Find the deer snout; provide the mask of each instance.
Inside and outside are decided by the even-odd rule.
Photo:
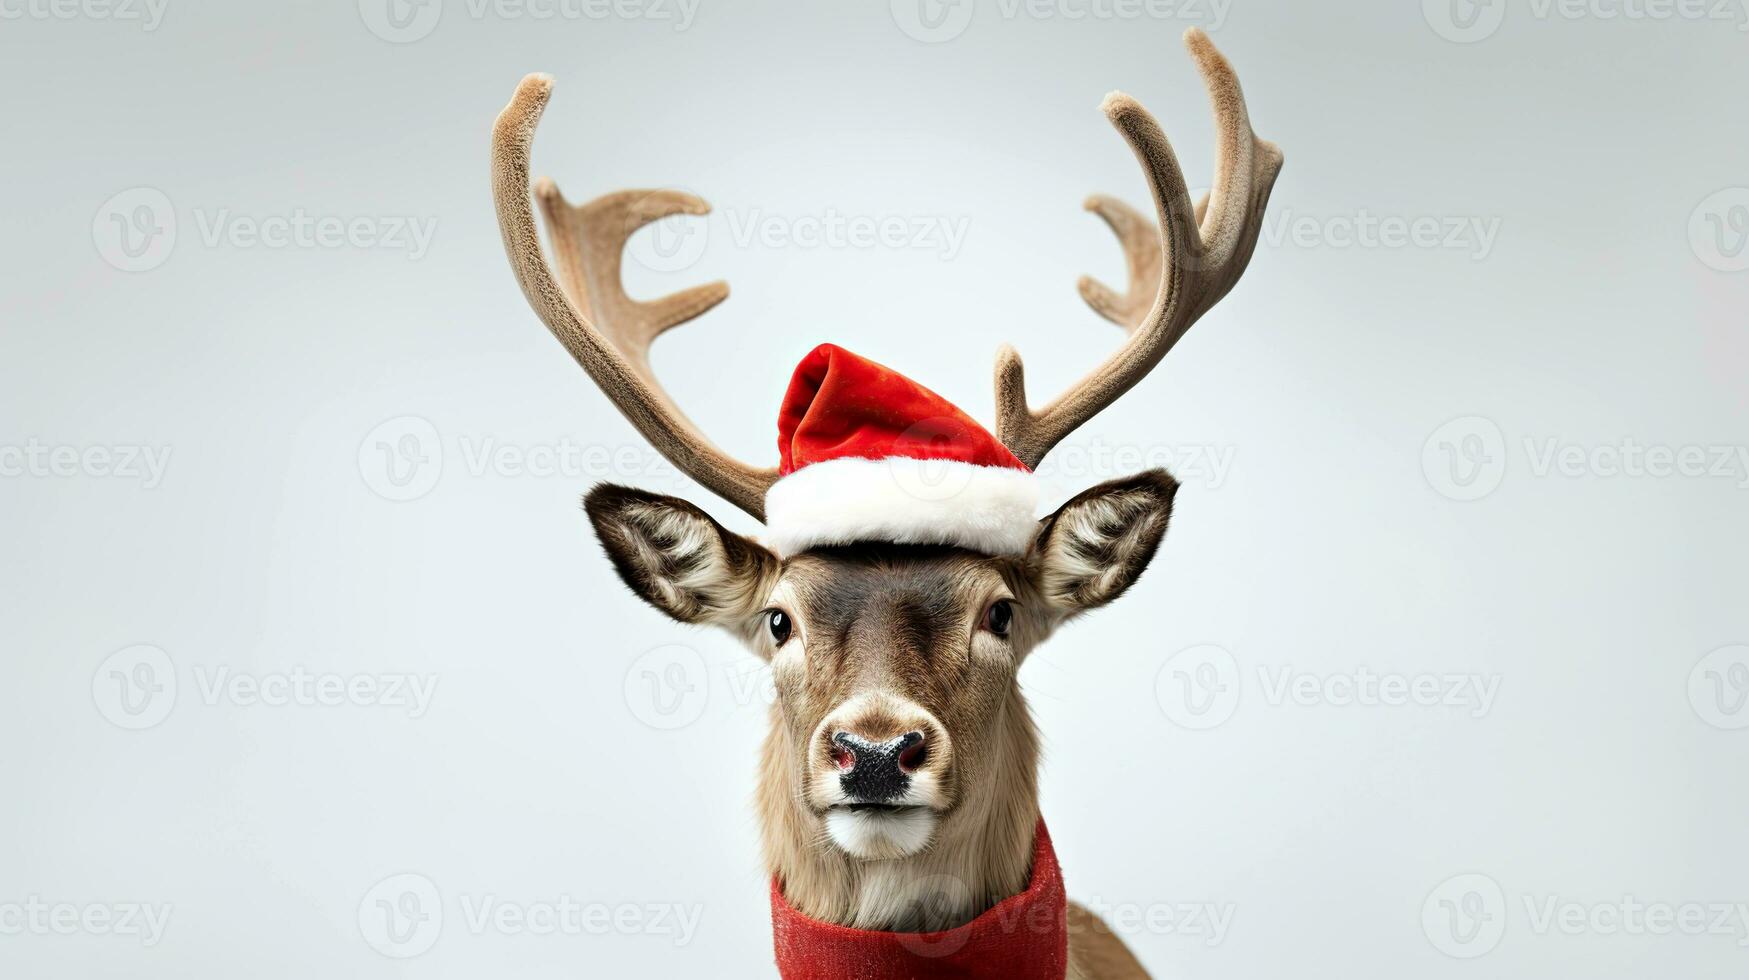
[[[821,810],[840,808],[848,813],[898,810],[908,808],[942,811],[952,806],[956,752],[945,726],[930,712],[910,700],[882,693],[867,693],[854,696],[829,713],[814,729],[809,760],[808,797]]]
[[[878,694],[857,696],[830,714],[816,729],[808,799],[820,808],[828,835],[839,848],[855,857],[872,860],[901,857],[921,851],[932,841],[939,822],[953,804],[954,749],[945,727],[920,705],[898,698]]]
[[[849,731],[839,730],[831,735],[831,757],[839,772],[840,788],[855,803],[888,803],[902,798],[910,787],[911,775],[928,761],[928,739],[922,731],[913,730],[885,741],[876,742]]]

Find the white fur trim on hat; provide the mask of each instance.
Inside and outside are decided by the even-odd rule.
[[[786,557],[815,546],[867,541],[954,545],[993,555],[1023,555],[1037,526],[1034,514],[1040,496],[1036,476],[1025,469],[984,466],[958,461],[893,457],[885,459],[842,458],[809,464],[777,481],[767,493],[765,513],[769,544]]]

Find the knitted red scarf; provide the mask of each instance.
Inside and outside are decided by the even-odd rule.
[[[774,876],[770,891],[777,967],[783,980],[977,980],[994,977],[1003,980],[1064,980],[1067,962],[1066,900],[1059,866],[1042,819],[1037,827],[1031,877],[1027,890],[1004,900],[963,926],[939,933],[900,933],[855,929],[811,919],[788,905]]]

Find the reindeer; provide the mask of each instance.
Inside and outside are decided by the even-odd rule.
[[[688,501],[619,486],[599,485],[584,499],[587,516],[619,576],[638,597],[679,622],[721,626],[769,664],[777,694],[758,767],[757,807],[775,909],[833,928],[906,936],[968,927],[1045,880],[1061,893],[1039,812],[1038,738],[1016,675],[1027,655],[1066,621],[1120,597],[1147,567],[1167,527],[1177,484],[1165,470],[1156,469],[1089,488],[1034,524],[1018,553],[993,555],[951,544],[889,540],[832,541],[795,552],[731,532]],[[1059,442],[1141,380],[1189,328],[1233,287],[1250,260],[1282,157],[1275,145],[1254,136],[1236,73],[1203,33],[1192,28],[1185,39],[1210,92],[1218,134],[1213,188],[1193,210],[1176,156],[1156,120],[1131,97],[1113,92],[1101,107],[1142,165],[1155,202],[1155,222],[1108,196],[1085,202],[1116,233],[1127,259],[1128,287],[1121,293],[1084,276],[1078,286],[1088,305],[1128,334],[1120,347],[1081,382],[1040,409],[1029,408],[1021,357],[1004,344],[996,360],[996,439],[1030,470]],[[666,394],[652,372],[647,350],[657,336],[721,303],[729,289],[718,281],[645,302],[629,298],[619,280],[623,248],[635,230],[666,215],[707,213],[705,201],[677,190],[621,191],[573,207],[547,178],[529,188],[529,149],[553,81],[535,73],[524,79],[494,125],[492,156],[494,196],[504,243],[520,286],[534,311],[619,410],[674,466],[763,523],[778,470],[744,464],[717,448]],[[1054,927],[1067,948],[1038,975],[1096,978],[1147,976],[1125,946],[1086,908],[1068,903]],[[536,226],[534,204],[544,215],[557,268],[548,265]],[[784,976],[830,976],[835,970],[795,967]],[[932,975],[901,966],[892,975]]]

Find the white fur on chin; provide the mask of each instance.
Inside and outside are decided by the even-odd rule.
[[[912,807],[895,811],[851,810],[833,807],[826,815],[826,828],[831,839],[844,851],[855,857],[872,860],[901,858],[920,852],[930,841],[938,821],[934,812],[922,807]]]

